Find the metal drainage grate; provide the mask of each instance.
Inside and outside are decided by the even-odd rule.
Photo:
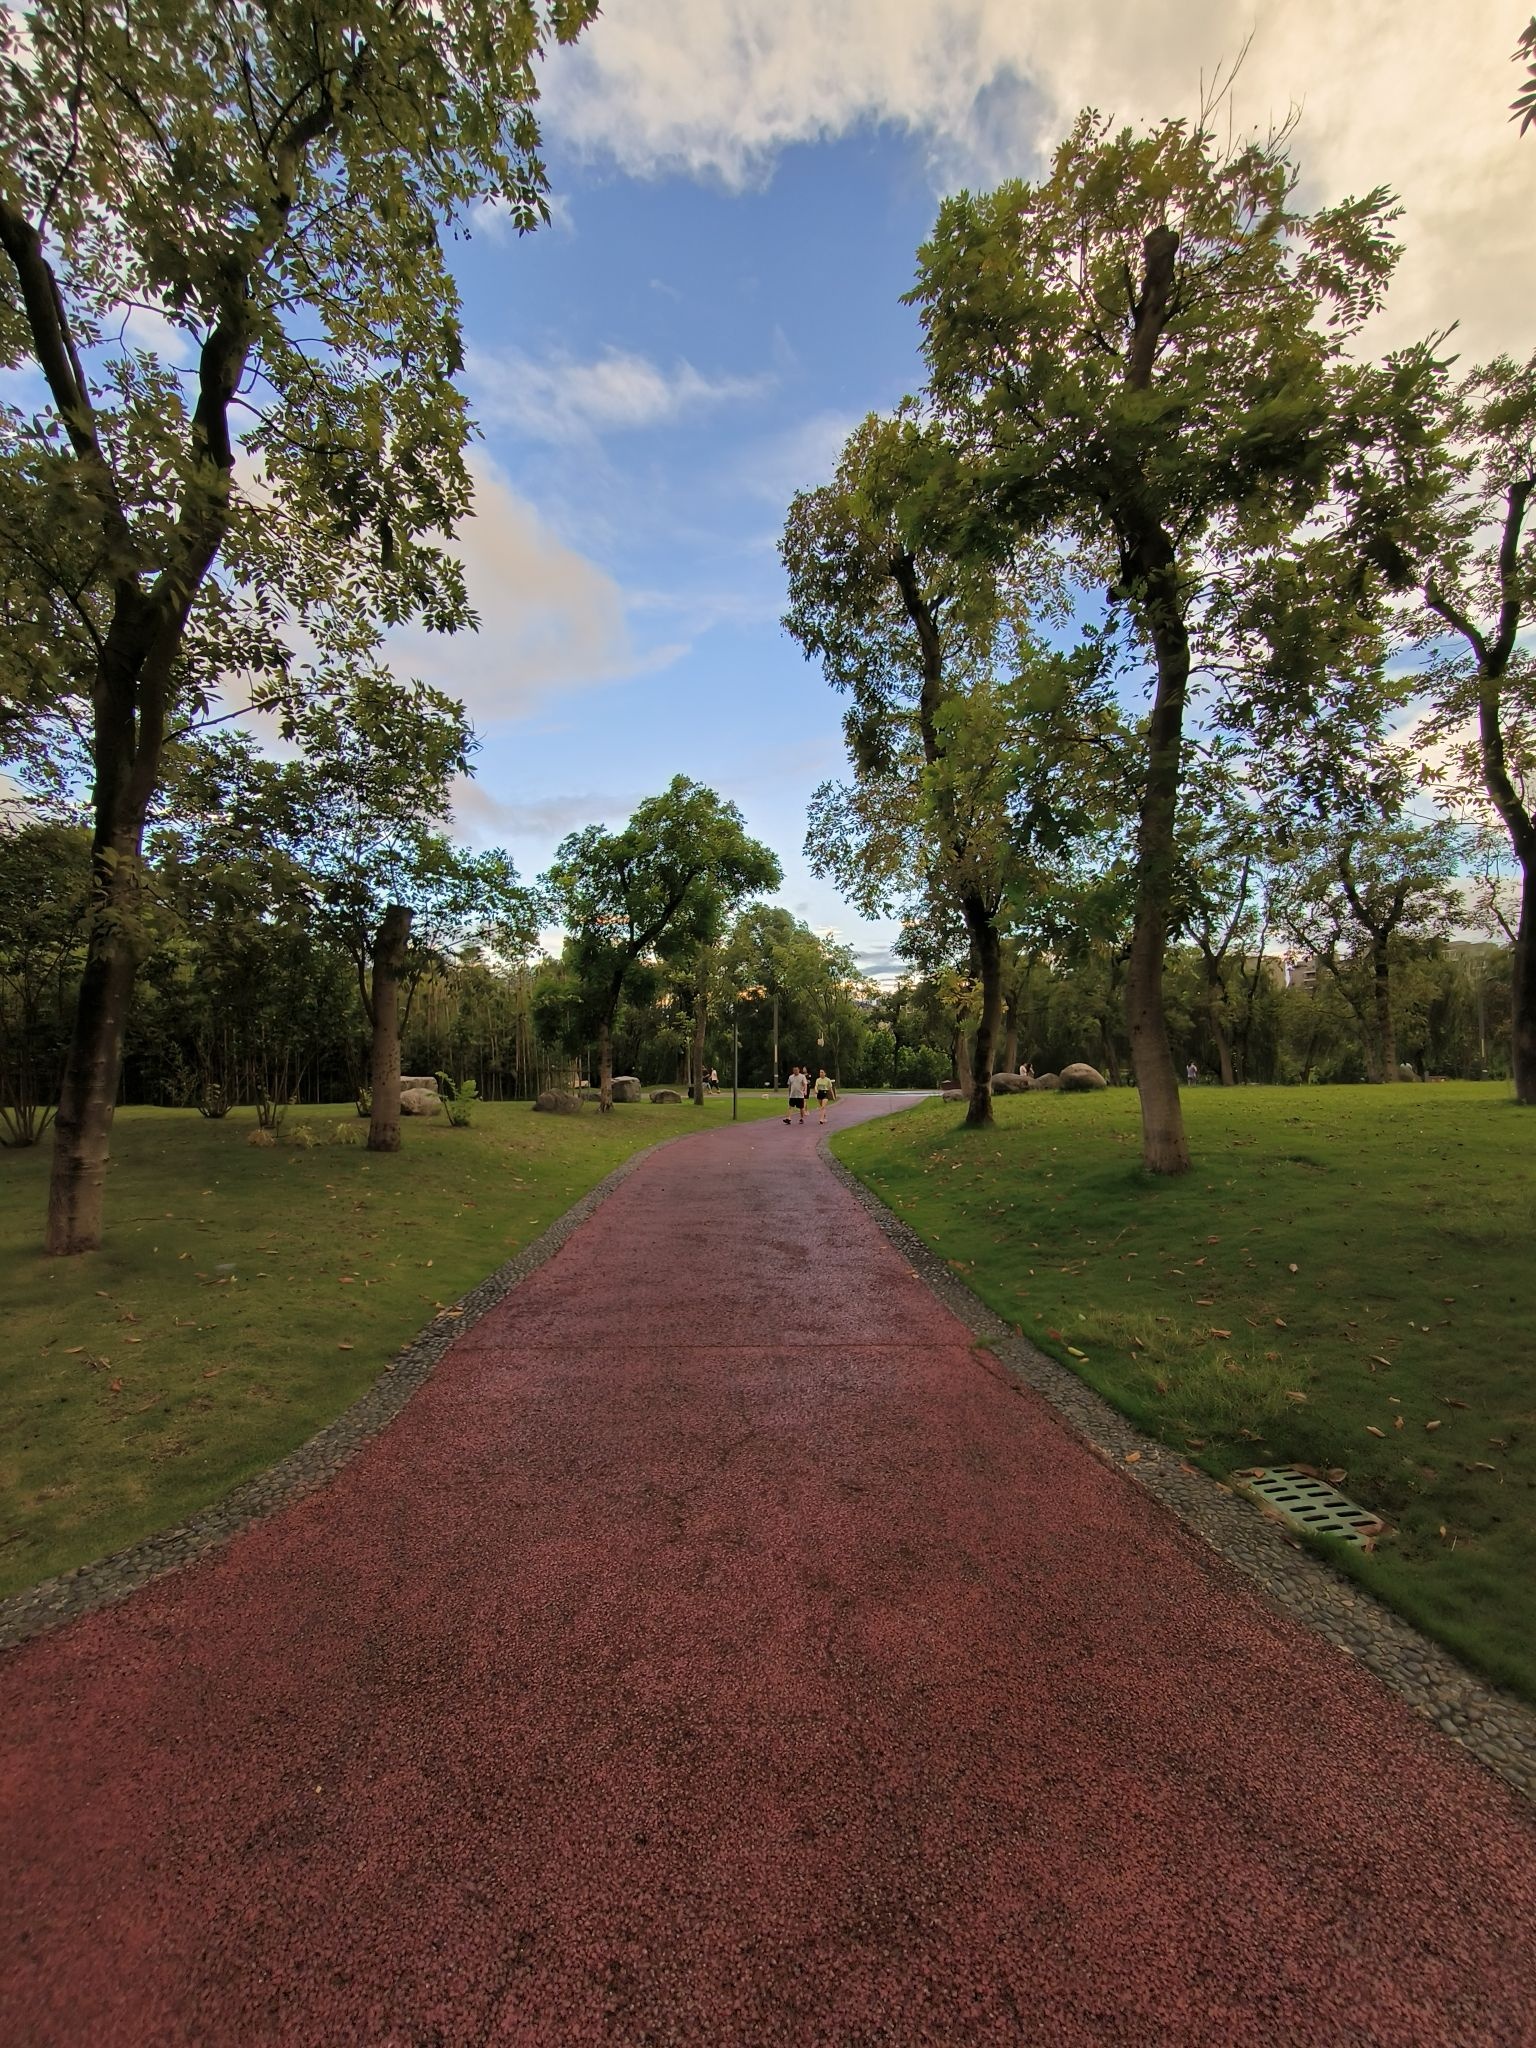
[[[1232,1475],[1239,1485],[1265,1505],[1299,1526],[1315,1533],[1337,1536],[1368,1551],[1386,1528],[1385,1523],[1305,1468],[1293,1466],[1249,1469]]]

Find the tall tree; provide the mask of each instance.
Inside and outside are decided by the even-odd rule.
[[[665,792],[642,803],[619,833],[593,825],[563,840],[545,880],[549,897],[572,939],[570,952],[598,1040],[601,1110],[612,1110],[612,1028],[626,984],[639,964],[657,954],[668,937],[704,938],[717,928],[723,912],[755,891],[777,887],[781,877],[778,860],[766,846],[747,837],[739,810],[712,791],[678,775]]]
[[[1458,470],[1446,493],[1441,532],[1417,563],[1431,641],[1426,677],[1435,707],[1425,735],[1450,740],[1454,765],[1445,785],[1452,794],[1474,794],[1498,816],[1520,871],[1519,914],[1513,941],[1512,1061],[1516,1099],[1536,1105],[1536,662],[1520,638],[1536,604],[1536,354],[1523,365],[1503,357],[1470,373],[1454,396],[1449,425]]]
[[[1345,433],[1338,388],[1342,350],[1378,301],[1394,261],[1385,192],[1306,215],[1293,205],[1297,174],[1279,139],[1220,150],[1207,123],[1169,122],[1141,136],[1084,113],[1057,153],[1048,178],[945,201],[911,296],[921,309],[932,396],[983,481],[986,506],[1025,534],[1068,536],[1100,563],[1150,655],[1154,690],[1145,735],[1137,840],[1137,916],[1128,970],[1128,1022],[1141,1101],[1144,1161],[1152,1172],[1182,1173],[1190,1161],[1163,1009],[1162,972],[1177,873],[1176,825],[1195,618],[1213,563],[1240,564],[1246,545],[1297,525],[1324,494]]]
[[[991,1121],[991,1080],[1001,1042],[1005,908],[1028,866],[1055,855],[1081,824],[1086,778],[1108,714],[1103,643],[1089,639],[1071,656],[1050,655],[1032,636],[1024,593],[1047,607],[1056,595],[1053,563],[1010,559],[975,522],[975,484],[936,426],[909,400],[893,419],[870,418],[851,436],[832,484],[794,499],[782,543],[792,598],[786,626],[851,703],[844,724],[855,780],[848,788],[827,784],[813,798],[807,847],[813,862],[869,912],[945,896],[964,924],[980,996],[967,1122]]]
[[[0,363],[33,368],[48,396],[35,412],[5,410],[0,521],[29,568],[6,582],[7,611],[71,616],[70,663],[31,663],[7,689],[37,711],[71,700],[89,712],[94,841],[94,914],[57,1121],[46,1245],[61,1254],[99,1244],[111,1112],[137,952],[137,900],[144,827],[176,713],[218,673],[190,662],[196,614],[235,620],[230,659],[267,665],[273,695],[304,676],[282,622],[342,636],[415,615],[442,629],[468,623],[461,573],[441,542],[469,507],[458,302],[438,244],[439,227],[485,200],[504,199],[520,228],[544,216],[533,66],[549,36],[570,41],[595,13],[595,0],[345,0],[109,0],[8,10],[0,18]],[[146,319],[165,324],[194,362],[184,374],[139,340]],[[256,489],[235,487],[240,456]]]
[[[1293,847],[1277,891],[1276,911],[1283,927],[1334,979],[1360,1016],[1371,1046],[1376,1079],[1390,1084],[1400,1079],[1393,973],[1408,944],[1444,937],[1460,907],[1457,880],[1465,836],[1450,824],[1382,823],[1336,835],[1321,827]]]
[[[287,722],[296,757],[281,762],[263,758],[243,735],[194,748],[177,792],[205,845],[239,854],[264,869],[278,893],[302,903],[314,928],[344,950],[352,967],[370,1041],[371,1150],[394,1151],[399,1147],[400,1039],[417,979],[461,944],[497,942],[515,958],[532,942],[534,905],[502,848],[471,854],[445,834],[452,781],[466,770],[473,742],[460,705],[419,684],[404,686],[389,675],[365,669],[336,697],[306,705]]]

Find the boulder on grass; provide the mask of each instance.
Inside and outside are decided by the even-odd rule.
[[[1021,1075],[1004,1071],[993,1076],[991,1085],[993,1093],[999,1095],[1009,1095],[1028,1091],[1031,1085],[1028,1079]]]
[[[611,1083],[612,1095],[611,1099],[615,1103],[637,1103],[642,1100],[643,1091],[639,1078],[632,1076],[615,1076]]]
[[[401,1091],[425,1091],[435,1095],[439,1094],[436,1076],[401,1076]]]
[[[1103,1076],[1089,1064],[1079,1062],[1070,1064],[1062,1069],[1059,1079],[1061,1090],[1072,1092],[1086,1092],[1105,1088],[1107,1084]]]
[[[970,1097],[967,1092],[956,1087],[946,1086],[941,1091],[941,1096],[944,1101],[957,1103],[969,1101]]]
[[[533,1105],[534,1110],[562,1114],[579,1114],[581,1109],[580,1098],[572,1090],[546,1089],[540,1093]]]
[[[685,1098],[676,1090],[662,1088],[651,1091],[650,1100],[653,1104],[680,1104]]]
[[[1033,1091],[1056,1091],[1061,1089],[1063,1085],[1062,1077],[1050,1072],[1036,1076],[1031,1085]]]
[[[441,1114],[443,1105],[440,1097],[435,1089],[428,1089],[414,1086],[402,1087],[400,1103],[401,1116],[433,1116]]]

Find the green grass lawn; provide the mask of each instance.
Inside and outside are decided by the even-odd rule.
[[[1343,1490],[1389,1519],[1394,1531],[1370,1557],[1329,1546],[1370,1587],[1491,1676],[1536,1702],[1536,1113],[1517,1109],[1499,1083],[1315,1089],[1194,1089],[1184,1097],[1195,1171],[1179,1180],[1153,1180],[1140,1170],[1137,1101],[1130,1091],[1000,1098],[994,1131],[967,1132],[955,1105],[936,1103],[839,1134],[834,1148],[998,1313],[1080,1374],[1142,1427],[1222,1478],[1239,1468],[1296,1461],[1334,1473]]]
[[[189,1111],[122,1110],[115,1123],[105,1249],[72,1261],[47,1260],[39,1250],[49,1150],[0,1151],[0,1299],[6,1368],[0,1378],[0,1595],[108,1552],[185,1517],[290,1450],[340,1412],[431,1317],[525,1245],[637,1148],[730,1118],[729,1092],[705,1106],[622,1105],[610,1117],[534,1115],[528,1104],[478,1104],[470,1127],[452,1130],[440,1120],[406,1120],[400,1155],[370,1156],[353,1104],[290,1110],[278,1148],[251,1147],[252,1111],[212,1123]],[[743,1117],[778,1113],[778,1095],[742,1094]],[[290,1142],[304,1128],[321,1141],[309,1150]]]

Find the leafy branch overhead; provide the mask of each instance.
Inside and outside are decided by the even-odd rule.
[[[114,0],[0,14],[0,367],[30,369],[45,398],[0,409],[0,544],[5,546],[4,738],[41,773],[61,735],[85,757],[94,787],[94,919],[60,1108],[48,1240],[56,1252],[97,1243],[110,1113],[135,962],[129,942],[146,820],[178,725],[203,718],[224,680],[293,719],[336,664],[367,660],[385,626],[414,618],[440,632],[472,624],[461,569],[447,542],[471,505],[459,306],[440,241],[494,201],[524,230],[548,213],[535,118],[536,64],[548,42],[573,40],[596,12],[595,0],[346,0]]]

